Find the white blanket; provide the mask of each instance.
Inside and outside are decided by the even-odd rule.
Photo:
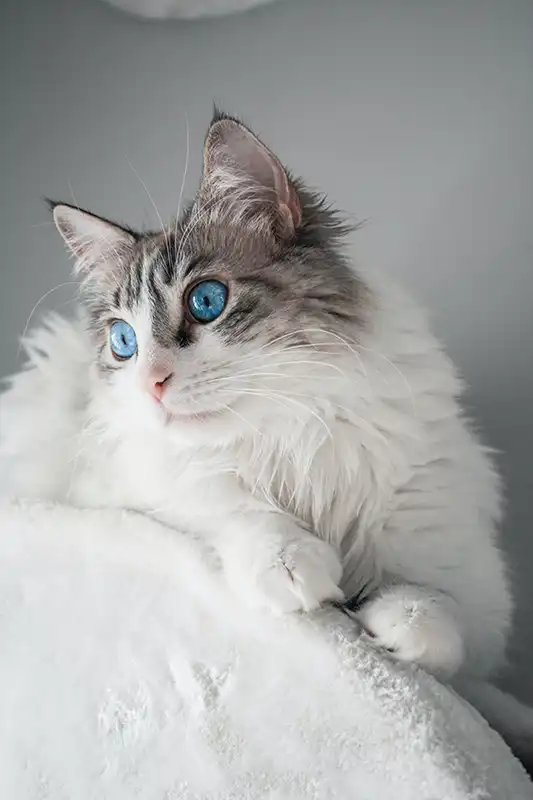
[[[0,507],[0,798],[7,800],[208,800],[286,800],[339,798],[343,800],[480,800],[484,798],[519,800],[533,797],[531,783],[504,743],[467,704],[423,672],[392,664],[358,641],[354,623],[337,611],[323,611],[313,617],[276,618],[241,608],[198,543],[135,514],[4,502]]]

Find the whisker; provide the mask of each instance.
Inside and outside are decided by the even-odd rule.
[[[333,338],[349,349],[358,360],[368,381],[368,376],[365,365],[362,361],[361,357],[351,345],[359,345],[354,339],[351,344],[347,339],[334,332],[327,329],[309,327],[287,333],[274,340],[274,343],[284,340],[288,337],[306,333],[325,334]],[[320,343],[314,343],[315,347],[320,347]]]
[[[189,237],[192,231],[196,225],[214,203],[220,202],[220,198],[212,198],[196,211],[196,209],[191,213],[191,217],[184,230],[182,236],[177,252],[175,261],[178,265],[182,256],[185,244]]]
[[[80,207],[75,196],[70,178],[68,180],[67,178],[67,183],[69,190],[71,196],[74,203],[74,206],[79,209]]]
[[[380,352],[364,346],[358,341],[343,336],[328,329],[314,328],[303,328],[298,330],[289,332],[278,337],[270,342],[273,344],[278,343],[286,339],[300,334],[311,333],[325,334],[337,341],[347,348],[357,359],[363,371],[368,382],[369,387],[371,387],[367,369],[360,355],[357,351],[358,349],[369,353],[385,361],[401,378],[407,388],[415,416],[417,416],[416,404],[412,387],[401,369],[386,356]],[[322,347],[322,343],[313,343],[318,350]],[[268,347],[270,343],[266,345],[263,345],[261,349]]]
[[[387,438],[377,430],[369,423],[356,414],[353,409],[351,409],[335,401],[334,406],[335,410],[344,411],[348,419],[357,419],[357,423],[359,428],[363,429],[375,439],[377,439],[385,443]],[[298,397],[309,399],[308,395],[304,393],[291,391],[290,396]],[[289,396],[285,393],[281,392],[281,396]],[[237,387],[235,387],[236,392],[241,390]]]
[[[233,369],[236,365],[245,364],[251,361],[256,365],[258,357],[265,362],[269,359],[272,359],[280,355],[285,357],[299,351],[311,350],[314,352],[319,352],[315,346],[311,344],[304,344],[288,348],[281,348],[276,350],[268,351],[255,350],[238,358],[234,358],[230,361],[223,362],[216,367],[216,369],[224,370]],[[329,354],[336,355],[342,353],[342,349],[336,349]],[[287,363],[294,363],[291,358]]]
[[[244,422],[251,427],[253,431],[261,437],[265,434],[261,431],[242,415],[229,405],[223,404],[220,410],[225,410],[230,412],[239,418]]]
[[[287,379],[287,373],[267,371],[263,370],[259,371],[247,370],[241,370],[230,375],[199,380],[194,386],[201,385],[214,385],[220,382],[229,382],[241,378],[250,378],[257,377],[262,378],[266,377]],[[269,366],[276,367],[292,366],[295,364],[309,364],[313,366],[318,366],[330,368],[339,373],[343,378],[347,378],[345,374],[334,366],[325,362],[299,361],[300,362],[282,361],[275,363]],[[336,376],[321,376],[325,380],[336,380]]]
[[[171,259],[170,254],[170,246],[167,232],[158,208],[147,186],[136,169],[131,162],[130,160],[126,155],[126,160],[132,171],[139,181],[152,205],[156,213],[164,237],[167,254],[169,264]]]
[[[368,378],[366,367],[362,361],[361,357],[356,348],[372,354],[383,360],[397,372],[404,382],[414,403],[414,394],[411,386],[401,369],[386,356],[378,351],[371,348],[366,347],[356,340],[347,338],[327,329],[311,328],[307,328],[297,332],[302,333],[306,332],[313,333],[324,333],[336,339],[349,349],[358,359],[361,366],[365,372],[366,377]]]
[[[410,383],[401,369],[388,358],[381,353],[370,348],[359,345],[358,346],[363,350],[382,359],[392,367],[402,379],[409,392],[414,414],[416,418],[418,415],[414,393]]]
[[[270,391],[266,392],[245,388],[247,389],[239,389],[239,393],[279,400],[280,397],[304,409],[309,413],[324,427],[329,438],[333,441],[332,432],[323,419],[319,414],[307,405],[294,399],[293,397],[284,393],[274,392]]]
[[[21,336],[17,353],[17,361],[19,360],[22,349],[24,346],[24,341],[30,324],[34,314],[42,302],[54,292],[66,286],[77,285],[77,281],[68,281],[60,284],[47,291],[37,302],[33,307],[28,318]]]
[[[226,200],[224,194],[222,197],[216,196],[210,200],[201,207],[200,213],[193,217],[189,223],[181,240],[176,258],[176,262],[178,264],[183,253],[184,247],[186,242],[190,237],[194,229],[199,223],[202,218],[206,216],[207,212],[211,213],[216,206]],[[255,204],[262,204],[262,200],[258,198],[251,198],[248,202],[248,207]]]
[[[186,152],[184,169],[180,189],[174,229],[175,238],[177,239],[179,222],[183,197],[184,189],[188,172],[190,152],[190,128],[187,114],[185,111],[186,141]]]
[[[83,273],[89,264],[89,255],[82,257],[76,255],[73,253],[71,254],[75,261],[74,273]],[[109,252],[113,255],[119,264],[121,260],[121,257],[116,247],[111,242],[109,238],[103,234],[101,234],[101,238],[107,245]],[[79,245],[86,244],[90,246],[95,242],[90,236],[79,236],[75,242]],[[100,257],[108,268],[110,267],[107,255],[101,256]],[[83,284],[87,283],[86,279],[84,279]]]
[[[91,442],[90,438],[84,445],[84,440],[86,436],[95,436],[98,432],[97,418],[96,415],[91,415],[84,422],[81,429],[73,438],[77,440],[77,449],[75,454],[68,462],[68,466],[71,467],[69,485],[66,494],[66,499],[69,503],[72,494],[74,482],[79,475],[77,475],[78,467],[81,458],[86,452]],[[100,442],[103,437],[96,437],[96,440]],[[87,463],[87,468],[92,465],[92,461]]]

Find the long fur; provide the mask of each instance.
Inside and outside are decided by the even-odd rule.
[[[88,301],[85,317],[72,324],[55,317],[27,340],[28,368],[14,378],[0,405],[2,483],[12,493],[66,500],[79,505],[132,507],[208,538],[219,554],[231,584],[244,600],[279,612],[311,609],[322,602],[364,594],[366,600],[358,615],[375,644],[403,660],[414,661],[444,678],[482,686],[504,666],[513,602],[497,532],[501,509],[499,481],[489,452],[480,443],[460,407],[462,385],[451,362],[428,329],[425,315],[393,284],[355,271],[339,247],[344,229],[336,214],[284,170],[274,156],[237,121],[218,115],[207,138],[204,175],[196,201],[170,231],[139,235],[64,205],[54,211],[60,231],[83,266]],[[229,308],[212,325],[196,326],[185,309],[188,287],[213,276],[230,286]],[[118,364],[109,351],[108,326],[116,318],[127,320],[135,329],[139,351],[133,360]],[[520,750],[533,752],[533,712],[521,706]],[[149,389],[158,374],[168,375],[163,403],[155,403]],[[512,741],[512,719],[503,724],[499,710],[494,721]]]

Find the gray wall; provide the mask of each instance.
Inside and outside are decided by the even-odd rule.
[[[192,192],[200,165],[200,145],[213,98],[249,121],[296,171],[324,190],[345,210],[369,221],[353,240],[359,257],[365,264],[389,270],[413,288],[432,310],[436,327],[472,386],[470,398],[489,441],[501,451],[509,501],[506,536],[515,571],[520,605],[513,683],[533,701],[533,629],[528,611],[533,601],[532,425],[533,375],[532,339],[533,331],[533,3],[525,0],[290,0],[243,15],[201,23],[150,24],[122,15],[94,0],[3,0],[0,15],[2,145],[0,149],[2,265],[0,275],[0,374],[17,367],[17,340],[38,297],[69,278],[69,263],[40,198],[43,194],[78,203],[134,224],[157,224],[157,217],[135,170],[146,184],[164,219],[175,212],[185,160],[186,119],[190,127],[191,154],[185,189]],[[55,290],[39,308],[70,309],[71,285]]]

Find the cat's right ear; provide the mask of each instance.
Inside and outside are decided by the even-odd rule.
[[[120,269],[131,255],[137,239],[134,233],[116,224],[79,208],[65,204],[48,201],[58,230],[76,260],[74,271],[86,279],[91,277],[109,280]]]

